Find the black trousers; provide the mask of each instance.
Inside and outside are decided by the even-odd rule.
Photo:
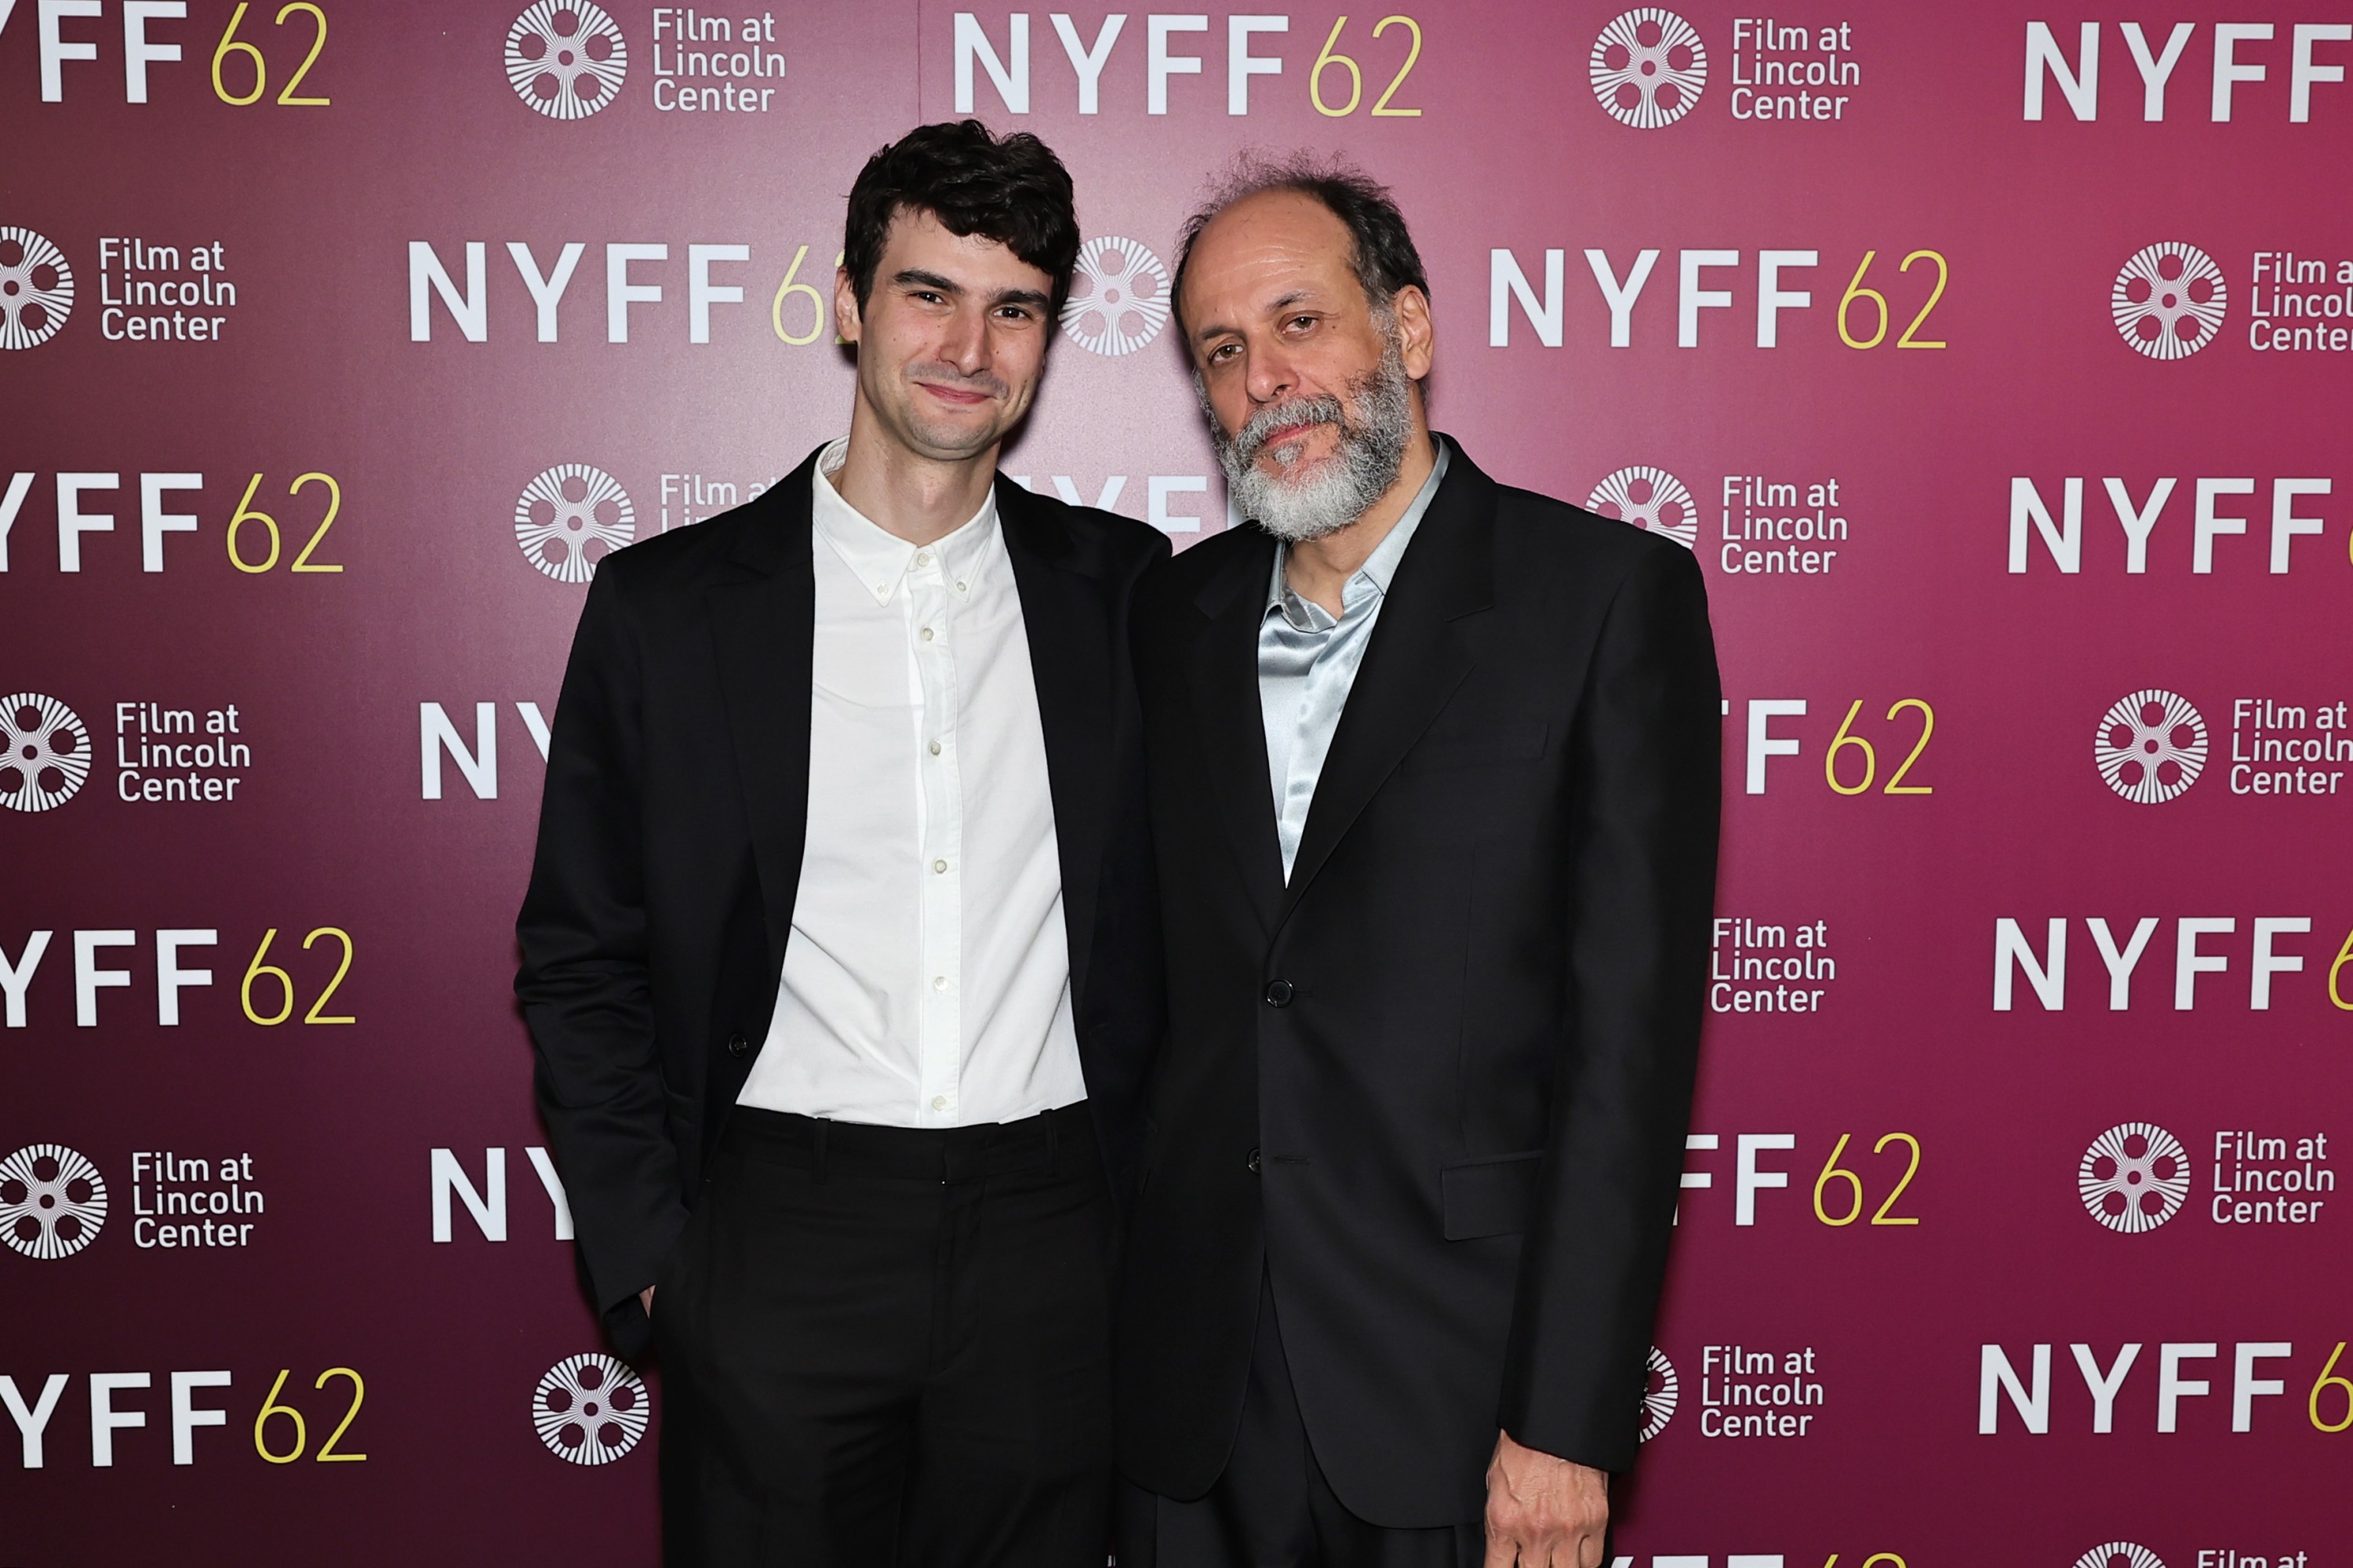
[[[885,1128],[736,1108],[690,1225],[659,1279],[652,1317],[665,1387],[661,1468],[666,1561],[675,1568],[1102,1568],[1110,1502],[1109,1278],[1113,1213],[1092,1128],[1083,1104],[1010,1124],[947,1129]]]
[[[1241,1420],[1227,1467],[1207,1495],[1195,1500],[1166,1498],[1124,1480],[1120,1483],[1117,1530],[1119,1568],[1481,1568],[1485,1556],[1483,1520],[1419,1530],[1371,1525],[1351,1511],[1335,1494],[1314,1456],[1288,1370],[1271,1281],[1263,1282]]]

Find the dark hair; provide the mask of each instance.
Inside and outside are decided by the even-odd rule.
[[[861,308],[869,300],[892,220],[902,211],[932,213],[952,234],[993,239],[1054,279],[1053,309],[1060,312],[1081,243],[1071,177],[1054,153],[1034,135],[1021,132],[997,138],[976,119],[923,125],[876,153],[860,170],[849,198],[843,260]]]
[[[1279,158],[1246,153],[1215,184],[1208,199],[1189,217],[1181,229],[1171,301],[1181,320],[1182,286],[1194,246],[1206,227],[1223,211],[1247,197],[1271,191],[1293,192],[1317,201],[1339,218],[1351,236],[1350,267],[1372,307],[1381,310],[1405,286],[1430,292],[1424,267],[1402,214],[1389,190],[1356,168],[1338,159],[1324,160],[1303,152]]]

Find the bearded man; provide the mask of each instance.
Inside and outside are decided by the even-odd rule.
[[[1118,1306],[1122,1568],[1595,1568],[1606,1547],[1608,1475],[1629,1468],[1677,1192],[1700,1029],[1718,827],[1719,688],[1700,568],[1672,540],[1493,481],[1426,418],[1435,334],[1424,268],[1389,193],[1345,168],[1248,166],[1183,231],[1174,304],[1238,513],[1251,521],[1181,555],[1139,594],[1135,635],[1167,961],[1170,1030],[1148,1076],[1145,1139]]]

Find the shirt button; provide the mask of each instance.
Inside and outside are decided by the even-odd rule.
[[[914,564],[919,567],[926,567],[930,566],[932,558],[928,552],[919,552],[914,557]]]
[[[929,743],[928,750],[931,755],[937,756],[941,754],[943,749],[941,742],[937,740],[934,740]]]
[[[966,591],[966,583],[962,580],[958,580],[955,585],[955,590],[961,593]]]
[[[1260,1172],[1261,1165],[1261,1152],[1260,1149],[1254,1148],[1248,1153],[1247,1167],[1251,1173],[1256,1174]]]
[[[946,873],[949,863],[944,859],[936,859],[932,863],[932,869],[935,874]]]
[[[934,632],[932,628],[926,627],[921,630],[920,636],[922,641],[928,642],[934,640]]]
[[[1292,982],[1281,978],[1269,982],[1264,993],[1264,1000],[1271,1006],[1280,1009],[1291,1005],[1295,994],[1295,989]]]
[[[944,991],[947,989],[948,983],[947,978],[944,976],[936,976],[932,982],[935,990]]]
[[[944,1111],[947,1108],[948,1101],[945,1096],[934,1096],[931,1102],[931,1108],[936,1111]]]

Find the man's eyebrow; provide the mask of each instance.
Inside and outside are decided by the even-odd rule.
[[[1295,305],[1314,299],[1313,290],[1300,289],[1289,291],[1278,297],[1264,309],[1268,316],[1277,315]],[[1195,343],[1205,343],[1218,336],[1236,333],[1240,329],[1223,323],[1212,323],[1195,327],[1190,334]]]
[[[894,273],[892,281],[899,286],[922,288],[950,295],[960,296],[966,292],[964,286],[942,275],[920,269],[906,269]],[[992,307],[1012,304],[1027,305],[1042,310],[1050,305],[1050,296],[1039,291],[1025,289],[1008,289],[996,291],[988,298]]]

